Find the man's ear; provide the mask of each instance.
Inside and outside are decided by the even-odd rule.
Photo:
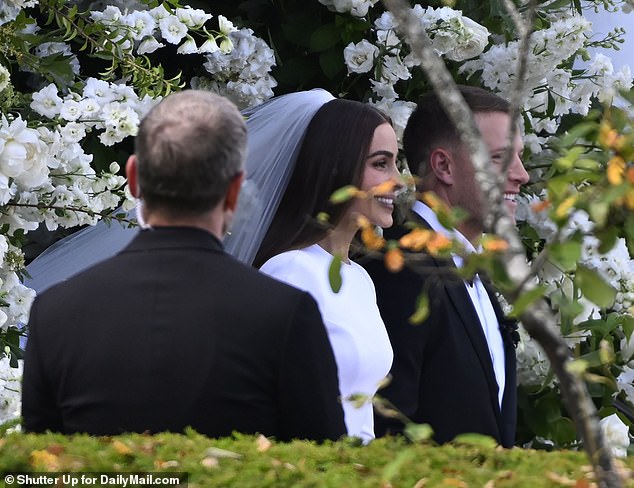
[[[237,205],[239,195],[244,178],[244,172],[239,172],[233,179],[230,183],[225,197],[224,204],[224,210],[234,211]]]
[[[140,189],[138,185],[137,172],[137,158],[133,153],[128,159],[126,165],[126,175],[128,182],[129,189],[132,196],[136,198],[140,198]]]
[[[430,155],[430,159],[429,159],[431,171],[439,181],[446,185],[454,185],[454,167],[452,155],[450,152],[443,148],[436,148]]]

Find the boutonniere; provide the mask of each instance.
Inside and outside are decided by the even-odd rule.
[[[520,340],[520,335],[518,329],[518,322],[511,320],[506,319],[501,321],[499,326],[501,335],[504,343],[509,346],[516,348]]]

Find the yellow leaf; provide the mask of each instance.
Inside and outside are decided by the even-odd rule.
[[[624,203],[627,208],[631,210],[634,209],[634,189],[631,189],[625,194],[624,199]]]
[[[133,453],[131,449],[127,445],[120,441],[115,439],[112,443],[112,445],[116,452],[121,455],[132,455]]]
[[[445,485],[460,488],[467,488],[468,486],[464,481],[457,478],[445,478],[443,481],[443,485]]]
[[[60,467],[59,457],[45,450],[36,450],[31,452],[30,459],[30,463],[36,470],[49,471],[57,471]]]
[[[612,157],[608,162],[607,167],[607,176],[608,182],[612,185],[619,185],[624,182],[625,170],[625,162],[623,158],[617,155]]]
[[[577,200],[577,195],[572,195],[568,197],[561,203],[559,205],[555,211],[555,216],[558,218],[564,218],[569,212],[576,202]]]

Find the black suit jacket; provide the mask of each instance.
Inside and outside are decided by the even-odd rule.
[[[330,344],[315,301],[307,294],[272,279],[237,261],[223,251],[220,242],[207,232],[192,228],[167,227],[143,231],[119,254],[46,291],[36,299],[31,312],[23,378],[23,420],[26,431],[84,432],[101,435],[129,432],[181,431],[187,426],[212,437],[229,435],[234,431],[271,435],[283,440],[294,438],[335,439],[346,433],[340,404],[336,365]]]
[[[398,273],[388,272],[382,261],[376,260],[364,264],[376,286],[378,305],[387,328],[394,351],[391,383],[377,394],[389,400],[413,422],[430,424],[434,431],[434,439],[443,444],[461,433],[479,433],[491,436],[507,448],[514,444],[516,420],[516,360],[513,340],[516,324],[504,318],[497,299],[488,289],[500,326],[505,349],[505,365],[506,373],[505,390],[501,410],[498,399],[498,389],[486,340],[479,319],[462,280],[449,272],[454,265],[452,261],[425,257],[415,265],[418,270],[407,267]],[[428,293],[430,314],[423,323],[413,325],[408,321],[416,309],[417,299],[424,290]],[[375,428],[377,435],[400,433],[404,427],[401,422],[376,415]],[[386,230],[386,238],[397,239],[408,231],[402,227]],[[428,227],[427,223],[416,215],[415,220]]]

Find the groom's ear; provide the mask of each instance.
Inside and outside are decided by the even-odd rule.
[[[234,211],[237,205],[239,195],[244,178],[244,172],[241,172],[236,175],[230,183],[228,188],[226,194],[224,202],[224,210]]]
[[[128,159],[126,165],[126,175],[130,192],[134,198],[140,198],[140,189],[138,184],[137,173],[137,158],[133,153]]]

